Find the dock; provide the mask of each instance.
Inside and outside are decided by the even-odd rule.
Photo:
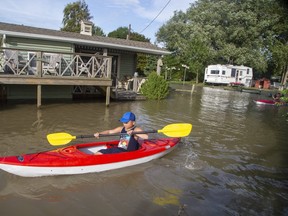
[[[146,100],[146,97],[143,95],[136,92],[132,90],[115,89],[112,89],[111,94],[111,98],[115,100],[121,101],[138,100]]]

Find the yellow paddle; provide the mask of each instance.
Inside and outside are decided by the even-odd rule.
[[[189,135],[192,129],[192,124],[184,123],[178,123],[174,124],[170,124],[159,130],[155,130],[136,132],[132,134],[138,134],[157,133],[162,133],[167,136],[170,137],[184,137]],[[55,146],[68,144],[70,142],[75,139],[84,138],[92,138],[95,136],[93,135],[87,135],[73,136],[68,133],[62,132],[58,133],[55,133],[47,135],[47,139],[50,144]],[[101,137],[110,136],[120,136],[120,132],[115,134],[102,134],[98,135]]]

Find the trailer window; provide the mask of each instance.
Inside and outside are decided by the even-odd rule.
[[[222,70],[222,75],[225,75],[226,71],[224,70]]]
[[[219,74],[219,70],[211,70],[211,74]]]
[[[247,69],[247,76],[249,73],[249,69]]]

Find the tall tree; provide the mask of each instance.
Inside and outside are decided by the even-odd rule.
[[[86,0],[78,0],[78,1],[71,3],[67,4],[63,11],[64,14],[62,22],[63,24],[63,28],[61,28],[61,31],[76,32],[80,33],[81,23],[82,20],[91,22],[92,17],[94,16],[91,16],[89,11],[88,6],[85,1]],[[105,36],[104,32],[103,31],[100,27],[96,26],[93,23],[92,28],[92,34],[94,35],[101,36]]]
[[[127,27],[120,27],[115,30],[107,34],[109,35],[106,36],[114,38],[126,39],[128,34],[128,30],[129,31]]]
[[[101,30],[103,29],[99,27],[94,25],[93,23],[92,29],[92,33],[93,35],[105,37],[106,36],[103,30]]]
[[[147,38],[143,35],[136,32],[131,32],[128,27],[120,27],[115,30],[109,33],[108,36],[109,37],[116,38],[127,39],[127,35],[131,35],[129,36],[129,40],[138,41],[146,42],[150,42],[150,39]]]
[[[67,4],[63,11],[64,15],[62,22],[64,27],[60,29],[63,31],[76,32],[80,32],[80,24],[81,20],[84,20],[89,21],[93,18],[90,14],[88,7],[88,6],[85,1],[86,0],[78,0],[80,1],[75,1],[77,2]]]
[[[181,59],[187,61],[192,60],[194,65],[198,65],[197,68],[213,63],[234,64],[242,64],[253,67],[256,71],[263,72],[267,71],[268,62],[271,58],[271,49],[275,43],[275,39],[280,36],[283,29],[279,31],[275,30],[276,26],[280,27],[281,20],[285,19],[282,12],[278,12],[281,8],[276,0],[259,0],[255,1],[247,0],[198,0],[194,5],[193,3],[186,13],[182,12],[175,12],[174,16],[164,25],[157,31],[157,41],[162,42],[170,50],[181,56],[178,63],[181,64]],[[203,73],[205,68],[202,68]],[[282,26],[287,29],[287,24],[286,27]]]
[[[120,27],[115,30],[109,33],[108,36],[109,37],[116,38],[127,39],[127,37],[129,34],[129,38],[128,39],[134,41],[146,42],[150,42],[150,39],[147,38],[143,35],[136,32],[131,32],[128,27]],[[146,72],[147,64],[149,64],[149,56],[139,53],[137,55],[137,60],[136,71],[141,75],[147,74]],[[156,62],[154,62],[155,66],[156,69]]]
[[[273,26],[273,30],[277,33],[273,39],[273,44],[271,48],[270,69],[270,70],[274,72],[275,75],[279,75],[282,77],[281,80],[281,84],[284,85],[286,84],[288,77],[288,2],[284,0],[278,0],[276,1],[279,3],[279,7],[274,8],[274,13],[277,13],[280,18],[278,23],[277,23]]]

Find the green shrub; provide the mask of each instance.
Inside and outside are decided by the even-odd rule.
[[[148,78],[141,88],[140,91],[146,98],[150,99],[159,100],[164,98],[168,95],[169,91],[169,85],[167,81],[165,81],[163,77],[159,76],[158,76],[156,72],[153,72],[149,74]]]
[[[280,92],[283,94],[283,97],[281,97],[281,101],[288,103],[288,89],[285,89]]]

